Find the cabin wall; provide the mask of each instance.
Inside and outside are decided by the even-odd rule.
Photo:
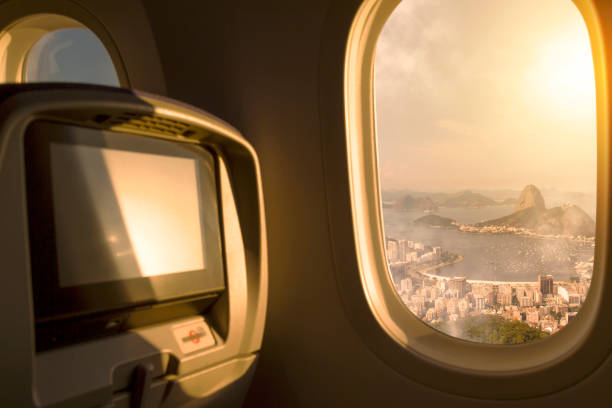
[[[332,63],[322,56],[325,27],[330,24],[346,24],[346,16],[354,12],[358,4],[356,0],[335,3],[346,5],[344,16],[329,15],[332,0],[286,1],[174,1],[144,1],[160,58],[167,95],[209,111],[237,127],[257,150],[261,163],[266,211],[269,254],[269,297],[265,333],[259,364],[246,403],[250,407],[379,406],[389,407],[426,406],[483,407],[612,406],[612,395],[605,390],[612,375],[612,361],[608,360],[588,379],[561,393],[526,401],[502,402],[478,401],[442,393],[409,380],[384,363],[364,344],[350,325],[339,294],[330,239],[321,136],[320,72],[322,64]]]

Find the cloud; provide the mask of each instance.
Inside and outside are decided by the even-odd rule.
[[[447,42],[452,34],[452,30],[444,19],[439,18],[439,11],[435,11],[440,7],[439,1],[425,0],[414,0],[401,2],[387,22],[379,39],[377,46],[376,70],[377,86],[396,87],[399,82],[417,84],[429,83],[431,79],[430,70],[431,51]]]
[[[557,88],[543,93],[536,90],[543,85],[540,74],[535,85],[529,74],[542,56],[542,47],[556,42],[562,51],[552,66],[570,68],[573,54],[568,52],[568,27],[584,24],[570,0],[515,0],[511,2],[476,0],[406,0],[400,3],[387,22],[378,41],[374,76],[377,133],[383,186],[444,189],[478,186],[499,188],[513,185],[514,180],[526,178],[541,184],[581,190],[581,185],[592,185],[595,159],[594,107],[589,107],[590,117],[577,117],[575,104],[583,103],[575,98],[564,99],[563,105]],[[547,80],[551,76],[551,68],[542,70]],[[567,162],[573,164],[569,175]],[[577,50],[588,54],[588,49]]]

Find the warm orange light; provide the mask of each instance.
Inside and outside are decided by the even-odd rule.
[[[572,30],[559,37],[555,37],[540,47],[540,52],[533,66],[532,85],[542,103],[543,107],[555,114],[563,114],[578,118],[594,116],[595,86],[593,63],[588,35],[584,26],[574,25]]]
[[[195,163],[190,159],[106,149],[102,149],[103,158],[106,164],[131,245],[142,276],[150,276],[204,268],[202,240]],[[119,256],[128,254],[115,254]]]

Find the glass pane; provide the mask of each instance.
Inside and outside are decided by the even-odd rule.
[[[72,28],[53,31],[42,36],[33,46],[27,56],[24,69],[24,82],[76,82],[115,86],[119,87],[119,80],[110,56],[102,43],[93,32],[84,28]]]
[[[477,342],[513,344],[544,338],[570,324],[586,298],[593,270],[595,238],[596,146],[595,88],[589,39],[583,19],[570,0],[507,0],[444,0],[436,1],[404,1],[394,10],[379,39],[375,64],[375,99],[386,250],[392,280],[405,306],[425,322],[450,335]]]

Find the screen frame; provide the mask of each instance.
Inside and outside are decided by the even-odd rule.
[[[30,243],[31,272],[35,317],[37,323],[136,308],[149,307],[163,302],[189,300],[204,294],[219,293],[225,289],[225,275],[221,236],[220,211],[217,176],[217,158],[207,148],[191,143],[185,143],[107,130],[102,130],[43,120],[32,122],[25,132],[24,147]],[[64,287],[60,286],[55,229],[51,164],[51,143],[89,146],[141,153],[160,154],[164,156],[195,159],[198,184],[204,261],[204,269],[150,276]],[[211,201],[205,197],[215,197]]]

